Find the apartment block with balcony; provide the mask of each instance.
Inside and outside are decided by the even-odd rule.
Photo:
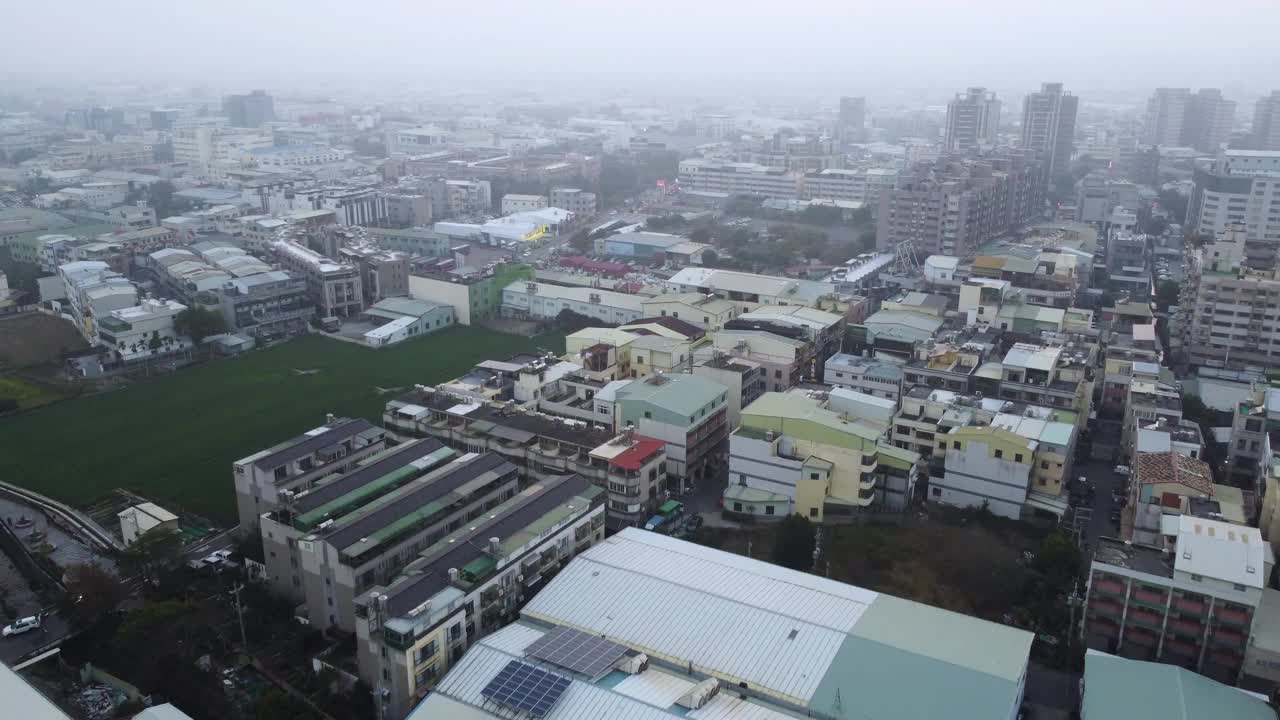
[[[500,455],[467,453],[433,468],[425,474],[382,495],[362,497],[296,539],[287,549],[297,563],[297,575],[310,625],[319,629],[333,628],[345,632],[355,631],[354,600],[372,587],[392,581],[422,552],[467,524],[489,514],[519,493],[522,486],[519,470]],[[287,506],[276,512],[282,526],[293,524]],[[263,530],[275,532],[264,518]]]
[[[278,509],[288,493],[297,493],[310,489],[321,479],[352,468],[363,460],[385,449],[385,431],[362,419],[340,418],[329,416],[324,424],[303,434],[233,462],[233,473],[239,522],[238,532],[244,535],[256,535],[260,516]]]
[[[962,507],[985,507],[994,515],[1014,519],[1020,518],[1032,487],[1032,470],[1036,465],[1034,457],[1037,447],[1035,441],[996,426],[971,425],[951,428],[937,439],[938,444],[946,443],[941,468],[935,463],[930,470],[928,501]]]
[[[363,592],[355,601],[355,634],[360,678],[378,691],[379,715],[390,720],[404,717],[462,657],[472,644],[518,618],[520,607],[576,555],[603,540],[605,531],[604,491],[579,476],[571,475],[532,485],[470,524],[463,525],[417,555],[396,579]]]
[[[965,394],[974,393],[978,370],[986,365],[998,350],[1002,331],[989,327],[968,327],[959,331],[942,333],[923,342],[913,345],[909,359],[903,367],[903,389],[918,385]]]
[[[1253,620],[1275,560],[1257,529],[1184,515],[1178,519],[1177,541],[1164,548],[1100,538],[1091,564],[1086,606],[1081,631],[1087,647],[1134,659],[1159,661],[1178,665],[1226,683],[1235,683],[1241,674]]]
[[[610,531],[616,531],[626,527],[642,527],[666,495],[666,443],[657,439],[639,435],[628,428],[614,438],[590,451],[592,461],[603,461],[605,465],[604,486],[608,491],[606,515]]]
[[[796,512],[816,522],[846,522],[860,511],[880,504],[891,509],[902,509],[910,499],[919,460],[919,454],[894,447],[882,440],[883,430],[838,411],[823,396],[769,392],[743,410],[741,426],[730,436],[729,461],[729,483],[723,494],[723,508],[726,513],[758,520],[780,519]]]
[[[1271,453],[1280,450],[1269,442],[1273,431],[1280,430],[1280,389],[1255,384],[1245,399],[1236,405],[1233,415],[1227,462],[1227,481],[1234,486],[1249,490],[1261,499],[1267,492],[1266,483],[1272,461]]]
[[[1132,372],[1125,404],[1125,413],[1122,428],[1122,446],[1131,449],[1135,446],[1136,434],[1141,427],[1154,424],[1161,420],[1175,425],[1182,419],[1182,404],[1180,388],[1173,382],[1170,371],[1152,363],[1135,363],[1132,367]]]
[[[1155,325],[1135,325],[1130,333],[1116,331],[1110,332],[1104,352],[1103,369],[1103,384],[1101,394],[1101,409],[1117,413],[1123,413],[1128,402],[1129,388],[1135,373],[1134,368],[1149,365],[1159,366],[1163,355],[1157,343]]]
[[[1191,363],[1202,366],[1236,368],[1251,366],[1267,367],[1280,362],[1280,274],[1273,258],[1266,269],[1251,268],[1248,264],[1248,248],[1241,225],[1232,225],[1213,242],[1186,256],[1186,263],[1189,289],[1183,302],[1191,305],[1183,339]]]
[[[1078,425],[1087,421],[1092,400],[1094,360],[1098,347],[1082,338],[1067,340],[1060,336],[1051,344],[1015,343],[1000,362],[989,362],[979,369],[977,387],[986,394],[1054,409],[1067,409],[1075,412]]]
[[[320,317],[356,317],[364,310],[364,298],[360,268],[355,266],[334,261],[296,242],[289,240],[278,240],[271,243],[273,254],[283,267],[305,277],[309,293]]]
[[[614,390],[614,425],[619,428],[634,427],[639,434],[666,442],[668,486],[673,492],[709,478],[715,469],[723,466],[728,426],[728,389],[702,376],[681,374],[663,374],[627,382]]]
[[[843,353],[837,353],[828,358],[825,363],[823,380],[827,384],[849,388],[855,391],[890,400],[898,403],[902,394],[904,373],[902,367],[897,364],[877,361]]]

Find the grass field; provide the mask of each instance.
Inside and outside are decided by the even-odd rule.
[[[540,347],[563,352],[562,336],[518,337],[475,328],[459,328],[377,351],[318,336],[303,337],[275,347],[187,369],[107,393],[71,400],[0,420],[0,478],[78,506],[85,506],[120,486],[178,509],[230,524],[235,518],[231,462],[324,423],[325,412],[380,420],[382,406],[394,395],[381,395],[374,389],[434,383],[457,376],[480,360]],[[320,371],[298,376],[293,369]]]
[[[37,406],[59,398],[59,394],[44,386],[35,382],[15,376],[0,376],[0,400],[9,400],[16,401],[19,408],[25,409]]]

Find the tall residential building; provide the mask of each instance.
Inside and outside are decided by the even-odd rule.
[[[1257,150],[1280,151],[1280,90],[1273,90],[1270,94],[1261,98],[1256,102],[1251,133],[1253,142],[1252,147]]]
[[[248,95],[230,95],[224,101],[224,111],[229,118],[229,122],[233,127],[258,128],[266,123],[275,119],[273,98],[263,90],[254,90]]]
[[[1187,207],[1186,229],[1205,235],[1217,235],[1226,231],[1230,225],[1243,223],[1245,234],[1244,264],[1252,269],[1269,270],[1275,267],[1280,246],[1280,153],[1271,151],[1223,150],[1210,168],[1197,167],[1193,175],[1193,190]]]
[[[1001,103],[994,92],[981,87],[971,87],[964,93],[959,93],[948,103],[945,127],[944,151],[961,152],[983,145],[995,145],[1000,118]]]
[[[1156,145],[1178,146],[1182,144],[1183,136],[1183,124],[1191,92],[1189,88],[1157,88],[1148,101],[1142,139],[1143,144]]]
[[[845,96],[840,98],[836,129],[836,137],[842,148],[847,147],[850,143],[862,141],[864,134],[866,97],[853,97]]]
[[[1029,152],[998,153],[978,158],[943,157],[931,164],[917,166],[899,176],[894,187],[880,192],[876,241],[879,249],[892,249],[903,242],[912,242],[916,253],[922,257],[934,254],[962,257],[979,246],[1041,215],[1044,207],[1044,169],[1042,163]]]
[[[1169,516],[1176,523],[1176,541],[1168,549],[1100,537],[1091,566],[1082,634],[1089,648],[1140,660],[1156,660],[1189,668],[1220,681],[1233,683],[1239,678],[1250,639],[1250,631],[1274,562],[1257,529],[1184,514]]]
[[[1182,144],[1193,147],[1203,152],[1214,152],[1226,145],[1230,138],[1235,116],[1236,102],[1225,99],[1219,89],[1203,88],[1188,98],[1182,133]]]
[[[1045,180],[1067,172],[1069,168],[1074,146],[1075,124],[1078,106],[1078,98],[1063,91],[1063,83],[1043,83],[1040,91],[1027,95],[1024,101],[1022,127],[1022,147],[1039,151],[1046,165]]]
[[[1275,268],[1274,244],[1270,258],[1271,269],[1251,269],[1247,263],[1248,244],[1244,237],[1243,226],[1234,223],[1214,241],[1188,255],[1186,260],[1187,278],[1182,305],[1190,307],[1183,343],[1193,365],[1228,367],[1254,366],[1267,367],[1280,363],[1280,318],[1274,308],[1280,293],[1280,279]]]

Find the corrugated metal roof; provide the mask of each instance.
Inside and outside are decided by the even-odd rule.
[[[1175,665],[1131,660],[1091,650],[1086,655],[1084,680],[1085,690],[1081,716],[1094,720],[1212,720],[1220,718],[1235,720],[1275,720],[1276,715],[1263,700]]]
[[[576,559],[528,604],[523,615],[600,634],[681,666],[687,665],[803,705],[809,700],[856,619],[877,596],[874,592],[639,530],[627,529]]]

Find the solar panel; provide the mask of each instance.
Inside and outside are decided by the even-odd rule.
[[[482,696],[495,703],[515,710],[527,712],[533,717],[544,718],[571,683],[569,679],[517,660],[511,660],[481,691]]]
[[[584,675],[594,680],[608,672],[627,651],[627,647],[568,627],[561,627],[549,631],[526,648],[526,655],[531,656]]]

